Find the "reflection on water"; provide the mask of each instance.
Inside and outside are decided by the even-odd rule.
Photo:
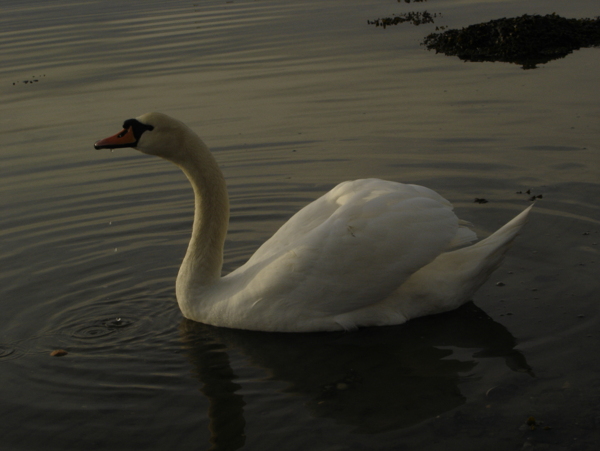
[[[418,43],[439,24],[377,28],[366,21],[419,7],[377,0],[234,1],[5,1],[0,18],[1,57],[0,186],[0,383],[2,446],[12,450],[118,449],[246,449],[250,450],[413,449],[521,449],[524,445],[557,446],[595,449],[599,437],[593,419],[598,417],[598,270],[600,263],[598,120],[598,49],[583,49],[534,71],[521,71],[501,63],[465,64],[457,59],[437,57]],[[111,125],[154,109],[182,119],[201,135],[214,152],[227,180],[232,209],[223,271],[236,269],[293,213],[344,179],[375,177],[429,186],[453,202],[460,217],[473,222],[484,237],[526,207],[530,195],[544,194],[502,267],[473,299],[485,314],[470,304],[459,311],[387,329],[361,330],[355,334],[285,335],[229,331],[183,322],[174,297],[174,281],[191,232],[193,196],[186,178],[169,163],[127,151],[95,153],[90,147]],[[457,28],[499,17],[556,13],[566,17],[594,17],[598,8],[586,0],[514,2],[470,0],[447,2],[428,0],[427,9],[441,13],[445,27]],[[553,429],[518,430],[530,415]],[[49,356],[57,348],[69,352],[63,357]]]
[[[461,374],[469,373],[477,364],[475,358],[502,357],[513,371],[532,372],[521,352],[514,349],[516,341],[506,328],[493,320],[470,302],[455,312],[417,320],[402,326],[366,329],[353,333],[273,334],[217,328],[185,320],[181,324],[182,337],[188,347],[188,355],[194,366],[194,374],[202,384],[202,392],[210,401],[211,440],[217,449],[236,449],[244,443],[245,429],[243,396],[238,393],[241,388],[229,363],[228,352],[238,352],[247,357],[252,364],[264,369],[272,380],[286,382],[286,393],[301,395],[310,414],[316,417],[332,418],[337,422],[351,426],[354,432],[371,434],[408,427],[453,409],[467,401],[460,389]],[[454,353],[445,346],[473,349],[473,360],[461,361],[448,358]]]
[[[182,325],[183,338],[189,348],[188,353],[190,361],[193,365],[193,374],[202,385],[201,391],[209,399],[208,415],[209,419],[210,441],[214,449],[239,449],[245,444],[245,422],[243,408],[245,404],[241,395],[235,393],[242,387],[233,381],[236,377],[232,370],[226,349],[227,345],[217,338],[220,331],[216,328],[193,322],[185,319]]]

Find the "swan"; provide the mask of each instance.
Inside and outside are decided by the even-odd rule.
[[[162,113],[149,113],[124,122],[122,132],[94,143],[95,149],[133,148],[144,153],[161,157],[178,165],[190,181],[195,195],[195,209],[192,235],[176,280],[176,297],[182,313],[188,319],[220,327],[277,332],[306,332],[348,330],[369,326],[397,325],[417,317],[452,310],[465,303],[500,264],[504,255],[526,221],[533,204],[486,239],[471,245],[477,238],[468,223],[457,218],[449,201],[427,187],[374,179],[366,179],[343,182],[296,213],[239,268],[222,277],[223,248],[229,222],[229,203],[225,179],[216,161],[203,141],[185,124]]]

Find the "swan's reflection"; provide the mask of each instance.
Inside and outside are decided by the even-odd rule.
[[[517,342],[505,327],[495,322],[471,302],[456,311],[415,320],[400,326],[363,329],[352,333],[279,334],[222,329],[186,320],[181,325],[183,339],[189,346],[189,355],[198,378],[203,384],[202,391],[210,401],[209,415],[214,449],[238,449],[244,442],[243,398],[235,392],[241,387],[233,381],[235,377],[229,363],[228,350],[234,350],[247,356],[252,363],[266,370],[272,379],[290,383],[287,391],[307,397],[307,409],[316,417],[327,417],[352,426],[360,433],[374,433],[407,427],[452,409],[464,403],[465,399],[458,387],[461,373],[468,372],[477,364],[476,359],[487,357],[503,357],[510,368],[515,371],[532,372],[522,354],[513,348]],[[439,348],[445,346],[480,349],[469,362],[447,359],[453,351]]]

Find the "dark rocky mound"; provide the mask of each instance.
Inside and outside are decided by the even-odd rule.
[[[467,61],[499,61],[520,64],[525,69],[535,68],[537,64],[541,64],[563,57],[580,48],[600,45],[600,17],[593,19],[569,19],[554,14],[545,16],[535,15],[525,15],[514,18],[504,18],[469,26],[460,30],[448,30],[444,32],[429,34],[422,43],[430,50],[458,57]]]

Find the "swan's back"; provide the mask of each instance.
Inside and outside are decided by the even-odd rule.
[[[246,302],[251,303],[252,316],[261,317],[266,324],[271,316],[277,315],[278,327],[282,328],[282,319],[289,316],[291,321],[308,323],[327,316],[332,323],[335,316],[376,304],[384,299],[401,285],[414,273],[445,252],[476,239],[475,233],[462,225],[453,212],[451,204],[436,193],[424,187],[372,179],[342,183],[297,213],[257,250],[247,263],[226,277],[223,281],[234,286],[227,294],[230,303],[238,308]]]
[[[376,234],[382,238],[401,235],[403,231],[407,232],[427,217],[431,225],[436,222],[439,228],[444,228],[445,233],[443,237],[438,233],[437,237],[442,241],[446,240],[448,235],[454,235],[448,247],[457,247],[476,240],[477,236],[452,214],[452,204],[432,190],[422,186],[398,183],[376,179],[362,179],[343,182],[298,212],[255,252],[248,263],[254,263],[291,248],[305,240],[325,240],[328,233],[330,239],[353,237]],[[330,228],[334,223],[338,228],[346,224],[345,230],[341,235],[331,234]],[[450,227],[446,228],[441,224],[446,225],[451,222]]]

